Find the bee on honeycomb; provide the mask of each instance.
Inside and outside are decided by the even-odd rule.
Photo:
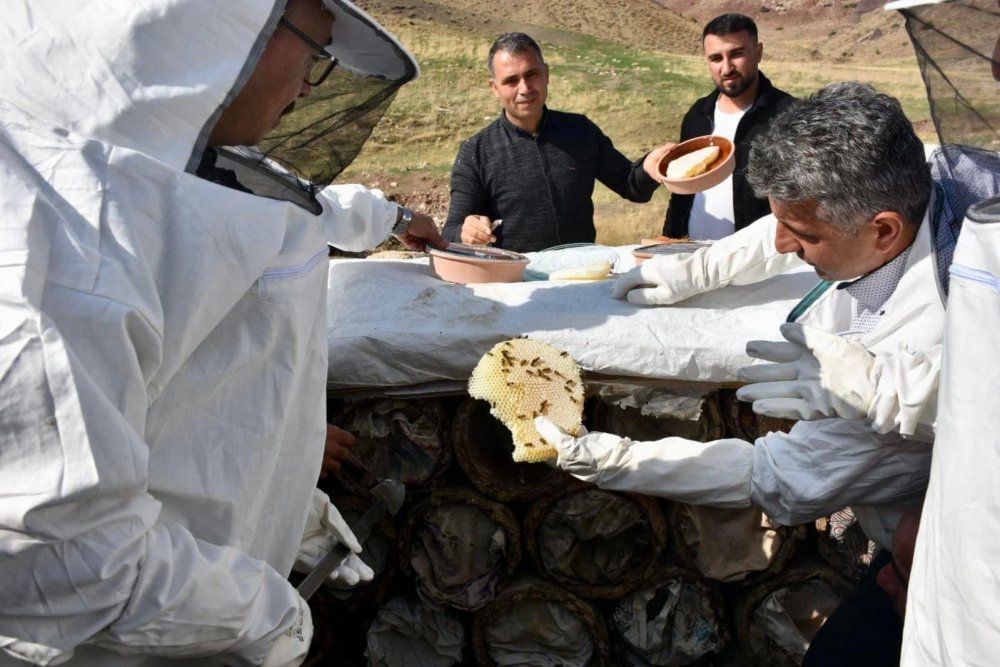
[[[497,344],[480,359],[469,380],[468,391],[471,396],[489,402],[492,414],[502,422],[512,433],[514,445],[513,460],[520,462],[537,462],[555,458],[557,454],[556,449],[540,436],[534,426],[534,418],[544,416],[569,433],[578,435],[582,423],[584,390],[579,367],[569,354],[545,343],[528,339],[512,339]]]

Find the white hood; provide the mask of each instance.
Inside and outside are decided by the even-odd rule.
[[[247,79],[284,8],[282,0],[126,0],[102,2],[7,0],[0,24],[0,325],[0,490],[0,666],[18,658],[36,664],[159,665],[184,656],[197,663],[260,664],[266,652],[297,618],[299,598],[286,578],[298,548],[322,454],[325,429],[326,219],[292,204],[217,185],[193,174],[218,112]]]
[[[213,2],[184,0],[134,0],[102,3],[99,13],[89,3],[72,0],[52,0],[41,4],[33,2],[6,2],[0,30],[0,117],[7,123],[48,123],[53,129],[142,152],[178,169],[194,170],[217,114],[250,74],[284,7],[280,0],[241,0],[237,2]]]

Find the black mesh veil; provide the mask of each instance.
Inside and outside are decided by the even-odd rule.
[[[402,86],[419,75],[417,63],[401,44],[372,17],[348,0],[321,0],[334,19],[330,44],[323,49],[330,57],[316,61],[322,71],[332,59],[337,64],[321,82],[318,76],[309,96],[298,100],[286,110],[279,125],[255,147],[229,147],[217,149],[217,166],[234,172],[239,183],[256,194],[295,202],[315,212],[320,208],[313,194],[329,184],[354,160]]]
[[[953,0],[952,1],[897,8],[905,16],[905,25],[915,50],[927,92],[932,117],[941,143],[975,146],[993,151],[1000,151],[1000,80],[1000,64],[995,61],[1000,33],[1000,2],[996,0]],[[890,7],[902,5],[907,3],[890,3]]]
[[[896,9],[904,15],[906,28],[915,50],[927,93],[931,114],[941,145],[930,157],[929,163],[941,197],[940,204],[943,208],[937,233],[937,260],[943,288],[947,289],[947,273],[967,209],[974,203],[996,195],[1000,190],[1000,66],[996,60],[1000,54],[1000,0],[968,0],[936,1],[903,0],[887,4],[887,9]]]
[[[391,80],[360,76],[338,66],[320,86],[314,87],[311,95],[296,102],[294,109],[285,114],[280,125],[267,136],[259,147],[262,153],[278,162],[301,177],[319,186],[324,186],[332,182],[355,158],[392,101],[400,87],[416,75],[415,67],[406,78]]]

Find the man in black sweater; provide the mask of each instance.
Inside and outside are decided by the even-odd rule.
[[[545,106],[549,73],[538,44],[525,33],[507,33],[498,38],[489,51],[490,88],[504,107],[498,119],[462,144],[452,170],[450,209],[442,235],[448,240],[497,246],[525,253],[567,243],[596,241],[592,195],[596,179],[626,199],[637,202],[649,201],[658,184],[657,163],[672,143],[656,149],[634,164],[616,149],[610,139],[584,115],[555,111]]]
[[[751,141],[777,114],[795,102],[795,98],[773,86],[758,68],[763,55],[763,46],[758,40],[757,25],[746,15],[730,13],[716,17],[706,25],[703,31],[703,44],[708,66],[717,90],[695,102],[682,120],[680,141],[709,134],[721,135],[733,140],[736,146],[734,175],[722,183],[704,192],[693,195],[672,195],[668,206],[663,232],[666,236],[716,239],[731,234],[770,212],[767,199],[755,197],[745,178]]]

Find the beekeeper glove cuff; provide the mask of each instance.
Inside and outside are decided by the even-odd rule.
[[[539,434],[559,451],[557,465],[579,479],[592,483],[604,489],[660,496],[681,502],[710,505],[718,507],[749,507],[753,449],[751,444],[735,438],[703,443],[675,437],[649,442],[640,442],[605,433],[591,432],[577,438],[566,433],[548,419],[540,417],[534,421]]]
[[[803,263],[795,254],[780,254],[774,245],[778,221],[770,214],[741,230],[691,254],[655,257],[641,264],[618,278],[613,288],[613,295],[639,305],[667,305],[680,302],[690,297],[730,285],[742,285],[751,284],[782,273]]]
[[[362,548],[348,525],[326,494],[314,488],[306,524],[299,550],[293,568],[296,572],[310,572],[326,554],[338,544],[342,544],[355,554],[361,553]],[[347,556],[342,564],[331,573],[328,582],[352,586],[364,581],[370,581],[375,574],[358,556]]]
[[[755,412],[775,417],[800,420],[812,420],[833,417],[856,420],[867,419],[875,393],[876,381],[875,358],[862,344],[798,323],[784,323],[780,330],[787,342],[750,341],[747,345],[747,355],[775,363],[743,368],[739,373],[739,378],[752,384],[739,388],[737,396],[740,400],[751,401]]]
[[[313,626],[310,607],[301,597],[298,601],[298,616],[289,628],[275,640],[265,655],[261,667],[295,667],[303,663],[307,656],[313,633]]]
[[[937,400],[940,377],[941,345],[926,351],[911,351],[902,347],[895,352],[878,353],[874,361],[875,391],[867,416],[874,430],[883,434],[895,431],[904,436],[920,435],[929,438],[933,436],[937,410]]]

